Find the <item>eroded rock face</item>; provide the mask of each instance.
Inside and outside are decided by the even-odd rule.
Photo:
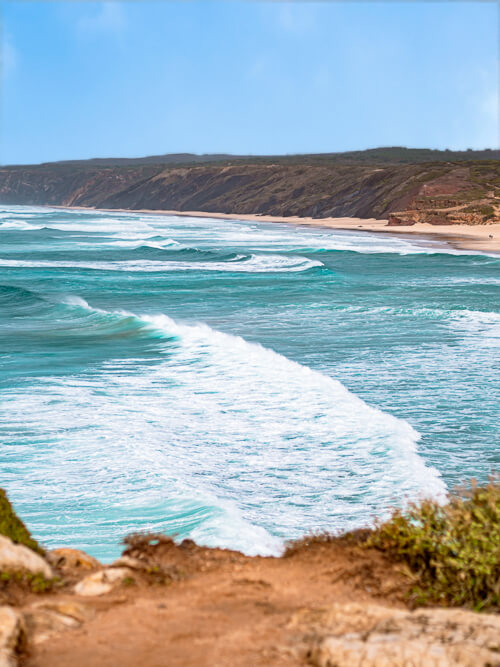
[[[109,567],[114,568],[123,568],[123,567],[141,571],[146,570],[150,567],[147,561],[140,560],[140,559],[124,555],[126,556],[122,556],[112,563]]]
[[[0,667],[15,667],[17,664],[17,655],[24,645],[26,636],[24,622],[21,613],[9,606],[0,606]]]
[[[281,158],[278,163],[251,159],[236,163],[208,164],[201,166],[198,162],[211,156],[187,156],[179,162],[174,156],[160,156],[156,163],[153,159],[125,161],[110,160],[106,167],[99,161],[7,167],[0,168],[0,201],[5,204],[81,206],[98,208],[153,209],[173,209],[181,211],[196,211],[287,216],[386,218],[388,214],[413,208],[457,207],[475,196],[499,207],[493,183],[497,175],[494,164],[474,163],[474,174],[466,163],[461,166],[448,162],[453,156],[443,154],[437,163],[414,163],[409,153],[402,161],[383,158],[379,163],[376,156],[368,151],[360,160],[353,155],[345,161],[309,160],[312,156]],[[487,160],[497,159],[498,151],[474,153]],[[481,221],[482,217],[478,208],[477,219]]]
[[[45,578],[49,579],[53,577],[53,573],[51,568],[47,562],[39,555],[24,545],[16,544],[6,536],[0,535],[0,570],[8,572],[28,572],[32,574],[42,574]]]
[[[47,557],[48,560],[51,565],[63,571],[71,571],[75,570],[82,571],[86,570],[89,571],[98,569],[102,566],[97,559],[80,550],[68,548],[59,548],[48,552]]]
[[[76,584],[74,590],[76,594],[83,596],[98,596],[106,594],[119,585],[126,579],[133,576],[132,569],[121,567],[113,567],[99,571],[87,576]]]
[[[317,667],[500,667],[500,616],[476,613],[463,610],[428,609],[409,612],[371,605],[357,604],[342,605],[338,604],[328,609],[299,612],[292,620],[292,625],[306,628],[316,636],[309,652],[309,662]]]
[[[412,219],[409,215],[401,214],[397,214],[391,213],[388,217],[388,226],[411,226],[417,223]]]

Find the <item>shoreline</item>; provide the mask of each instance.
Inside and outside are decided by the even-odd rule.
[[[387,220],[383,219],[346,217],[332,218],[317,218],[293,216],[275,216],[260,214],[252,214],[226,213],[199,211],[180,211],[164,209],[111,209],[77,206],[51,206],[50,208],[77,210],[87,210],[144,214],[169,215],[180,217],[191,217],[236,220],[248,222],[258,222],[286,224],[317,227],[327,229],[385,234],[389,234],[406,238],[419,238],[423,240],[436,242],[460,250],[467,250],[500,254],[500,224],[496,223],[481,225],[432,225],[428,223],[416,223],[410,226],[388,226]]]

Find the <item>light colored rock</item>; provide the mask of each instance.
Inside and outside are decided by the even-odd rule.
[[[311,663],[320,667],[466,667],[480,666],[489,667],[500,663],[491,661],[492,657],[491,652],[483,648],[464,645],[446,647],[438,643],[428,643],[425,639],[405,640],[397,636],[380,635],[370,637],[367,641],[336,638],[332,637],[324,639],[311,653]]]
[[[25,627],[22,615],[16,610],[8,606],[0,606],[0,667],[15,667],[17,664],[17,654],[22,649],[26,636]]]
[[[110,565],[111,568],[124,567],[130,568],[130,569],[142,571],[150,568],[150,565],[142,560],[128,556],[122,556]]]
[[[82,604],[73,600],[61,600],[57,599],[42,600],[33,604],[24,611],[24,617],[27,630],[31,641],[36,644],[42,643],[55,634],[71,629],[80,627],[84,621],[92,618],[95,614],[95,610],[86,604]]]
[[[41,610],[53,612],[70,617],[81,623],[94,617],[95,615],[95,609],[91,606],[89,604],[77,602],[71,599],[56,599],[42,600],[31,605],[29,610]]]
[[[87,576],[76,584],[74,590],[76,594],[83,596],[99,596],[107,593],[122,583],[124,579],[130,577],[134,574],[130,568],[124,568],[115,567],[104,569]]]
[[[9,653],[10,652],[0,649],[0,667],[16,667],[18,663],[17,658]]]
[[[312,652],[311,658],[312,664],[324,667],[382,667],[404,667],[426,665],[426,667],[452,667],[456,667],[455,663],[451,663],[446,657],[442,648],[434,655],[429,654],[423,655],[422,646],[418,641],[410,642],[393,641],[393,637],[388,641],[363,641],[330,637],[323,640]]]
[[[43,609],[38,609],[34,608],[28,610],[24,613],[24,617],[30,641],[36,644],[44,642],[53,635],[66,630],[80,627],[81,622],[70,616],[58,613],[59,612]]]
[[[53,567],[63,570],[72,570],[76,569],[81,570],[94,570],[102,567],[99,561],[86,553],[80,550],[68,548],[60,548],[49,551],[46,558]]]
[[[317,667],[500,667],[500,616],[476,613],[458,609],[428,609],[409,612],[362,604],[337,604],[327,609],[301,611],[292,620],[291,625],[305,630],[316,637],[309,653],[310,662]]]
[[[16,544],[6,536],[0,535],[0,571],[15,572],[23,571],[35,574],[41,574],[47,579],[53,578],[53,574],[52,570],[48,563],[39,555],[24,545]]]

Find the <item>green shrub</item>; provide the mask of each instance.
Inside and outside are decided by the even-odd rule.
[[[479,209],[480,214],[483,215],[483,221],[485,221],[495,216],[495,209],[491,206],[480,206]]]
[[[54,577],[50,579],[46,579],[42,573],[34,574],[30,572],[22,571],[12,572],[2,571],[0,574],[0,589],[5,587],[11,584],[19,586],[25,589],[28,589],[37,594],[49,592],[53,591],[55,588],[62,585],[61,579],[58,577]]]
[[[0,488],[0,535],[4,535],[10,538],[13,542],[27,546],[38,553],[43,555],[44,551],[32,537],[24,524],[16,514],[10,503],[4,490]]]
[[[469,488],[454,493],[446,506],[429,500],[411,506],[405,511],[396,511],[388,522],[377,526],[367,541],[367,545],[377,548],[398,560],[405,562],[416,576],[413,593],[416,603],[435,602],[473,607],[477,610],[500,605],[500,476],[493,476],[485,487],[478,487],[474,481]]]
[[[59,578],[47,579],[40,573],[39,574],[25,575],[25,581],[30,587],[33,593],[39,594],[49,592],[53,590],[55,585],[59,583]]]
[[[129,577],[125,577],[122,581],[122,585],[127,586],[131,586],[136,584],[135,580],[133,577],[127,576]]]
[[[483,216],[483,222],[485,222],[491,218],[495,216],[495,209],[490,205],[471,205],[464,209],[463,208],[463,212],[468,213],[476,213]]]

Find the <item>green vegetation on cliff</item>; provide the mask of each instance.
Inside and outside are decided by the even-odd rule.
[[[44,555],[44,551],[32,537],[25,525],[15,512],[4,490],[0,488],[0,535],[4,535],[9,538],[14,542],[26,546],[40,554]]]
[[[413,505],[406,511],[396,511],[389,521],[378,526],[368,539],[367,544],[381,550],[395,559],[406,563],[415,577],[414,593],[416,602],[437,602],[446,604],[472,606],[476,610],[500,606],[500,476],[491,477],[488,485],[480,487],[473,483],[471,487],[452,495],[445,506],[429,500]]]
[[[292,557],[315,545],[331,543],[341,546],[352,546],[359,550],[374,549],[380,552],[390,561],[401,564],[400,574],[404,574],[409,584],[402,595],[413,605],[439,604],[445,606],[465,606],[477,610],[500,609],[500,475],[493,475],[485,486],[478,486],[473,479],[469,487],[453,491],[445,505],[431,500],[411,504],[404,510],[396,510],[388,521],[377,523],[374,529],[362,529],[340,534],[327,533],[311,534],[289,543],[284,557]]]

